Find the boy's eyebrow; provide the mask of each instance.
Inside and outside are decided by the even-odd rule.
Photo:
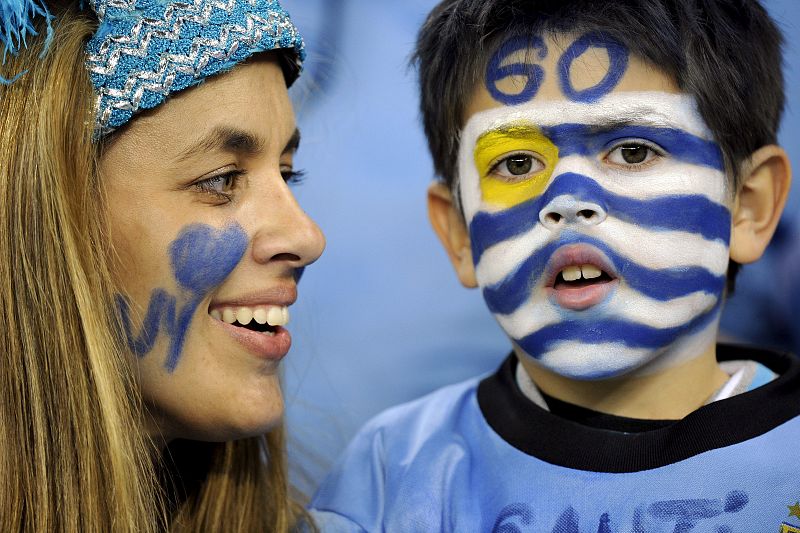
[[[591,126],[601,132],[610,131],[629,126],[645,126],[661,128],[675,128],[682,129],[680,124],[676,123],[674,119],[657,109],[649,106],[641,106],[628,109],[620,110],[617,115],[611,115],[604,119],[591,124]]]
[[[608,114],[583,123],[586,126],[599,133],[608,132],[630,126],[644,126],[648,127],[684,129],[678,122],[657,108],[645,104],[645,106],[631,106],[625,109],[609,110]],[[538,124],[533,120],[521,120],[518,115],[512,122],[498,125],[482,132],[479,139],[489,134],[495,133],[509,135],[523,135],[529,132],[540,132],[558,124]],[[581,123],[574,121],[564,123],[575,124]]]
[[[512,137],[517,137],[529,135],[535,133],[541,133],[541,128],[538,127],[531,122],[522,122],[516,119],[514,122],[497,126],[482,132],[476,140],[476,143],[480,143],[485,138],[499,134],[500,135]]]

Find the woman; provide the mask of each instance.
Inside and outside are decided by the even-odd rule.
[[[292,159],[299,140],[287,92],[303,56],[301,39],[277,1],[260,0],[197,1],[193,4],[162,0],[100,0],[82,10],[76,1],[1,7],[4,56],[0,89],[0,300],[7,319],[1,331],[3,366],[0,372],[0,480],[0,522],[7,531],[284,531],[303,525],[305,514],[288,496],[277,369],[291,342],[285,326],[301,269],[321,255],[325,239],[296,203],[287,185],[295,178]]]

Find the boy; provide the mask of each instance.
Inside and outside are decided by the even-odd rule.
[[[363,429],[312,502],[324,529],[357,531],[706,532],[800,531],[800,364],[791,357],[762,350],[715,345],[721,306],[738,264],[756,261],[770,240],[787,196],[791,172],[785,152],[774,144],[783,102],[779,32],[756,0],[558,0],[446,0],[434,9],[421,31],[416,56],[420,73],[423,118],[437,173],[444,181],[429,188],[430,219],[465,287],[480,287],[487,305],[512,342],[513,352],[494,375],[445,388],[380,415]]]

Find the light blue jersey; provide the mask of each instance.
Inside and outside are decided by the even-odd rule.
[[[776,379],[756,389],[703,407],[678,422],[639,421],[598,414],[604,426],[584,424],[544,410],[525,398],[514,380],[516,360],[511,356],[493,376],[444,388],[412,403],[389,410],[370,422],[359,434],[312,501],[312,507],[323,531],[413,532],[474,531],[568,533],[721,533],[800,532],[800,363],[792,356],[720,346],[719,360],[753,359],[779,375]]]

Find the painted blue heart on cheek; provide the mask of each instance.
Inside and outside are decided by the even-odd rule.
[[[229,276],[244,256],[248,245],[248,236],[239,224],[234,223],[220,230],[204,224],[192,224],[183,229],[168,248],[174,277],[180,286],[190,294],[183,296],[179,309],[179,299],[162,289],[153,289],[141,331],[133,334],[128,300],[121,295],[117,295],[116,302],[129,347],[137,356],[142,357],[152,350],[159,332],[163,330],[170,339],[167,356],[164,365],[168,372],[174,371],[180,359],[186,336],[193,316],[202,299]]]
[[[217,286],[232,272],[246,251],[248,240],[247,235],[239,224],[232,224],[221,230],[202,224],[192,224],[184,229],[170,247],[171,262],[175,278],[182,287],[196,294],[202,294]]]
[[[245,253],[248,243],[247,233],[237,224],[232,224],[221,230],[202,224],[192,224],[183,230],[170,247],[170,254],[174,276],[180,285],[193,294],[178,314],[165,366],[170,372],[174,370],[179,360],[192,317],[200,302],[210,290],[222,283],[234,269]]]

